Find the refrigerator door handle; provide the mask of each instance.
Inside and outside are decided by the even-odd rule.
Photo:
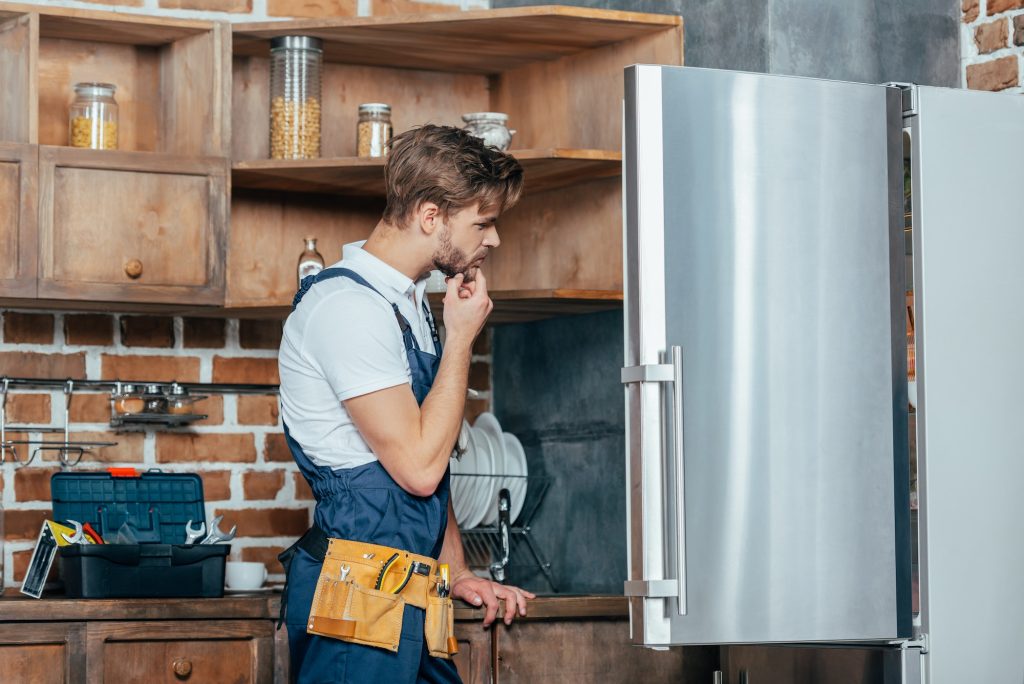
[[[625,590],[626,596],[665,597],[677,597],[678,615],[687,615],[686,565],[685,486],[683,408],[682,354],[681,346],[673,345],[667,355],[669,363],[623,367],[621,371],[622,384],[653,382],[671,383],[673,387],[673,429],[672,440],[675,478],[674,485],[676,536],[676,580],[643,580],[626,582]]]

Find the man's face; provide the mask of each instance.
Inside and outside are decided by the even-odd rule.
[[[456,213],[450,215],[447,223],[443,224],[438,235],[438,243],[433,256],[433,265],[448,277],[452,277],[459,273],[463,273],[467,282],[473,281],[490,248],[497,247],[500,243],[496,229],[497,211],[492,209],[481,209],[477,203]]]

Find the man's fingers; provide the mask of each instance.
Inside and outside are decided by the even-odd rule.
[[[459,273],[452,277],[447,279],[447,295],[457,294],[462,286],[464,278],[463,274]]]
[[[504,621],[507,626],[511,624],[516,614],[517,606],[517,592],[510,590],[506,590],[503,598],[505,602],[505,608]]]
[[[482,596],[486,609],[483,625],[485,627],[489,626],[495,619],[498,611],[498,600],[493,591],[489,586],[485,586],[480,592]]]

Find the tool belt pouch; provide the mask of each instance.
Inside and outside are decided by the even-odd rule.
[[[431,656],[449,659],[458,652],[457,642],[454,633],[454,613],[452,600],[448,598],[429,596],[425,619],[424,630],[427,647]]]
[[[318,581],[307,625],[308,633],[375,647],[397,652],[399,646],[405,603],[401,596],[358,585],[349,579],[340,580],[337,575],[322,571]]]

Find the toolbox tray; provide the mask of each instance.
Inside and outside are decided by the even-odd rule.
[[[190,519],[195,526],[206,518],[201,477],[194,473],[167,473],[148,471],[137,475],[114,475],[109,472],[57,472],[51,478],[51,494],[55,520],[89,522],[104,539],[113,539],[124,522],[130,520],[137,530],[140,544],[79,544],[60,547],[61,573],[67,597],[75,598],[218,597],[223,595],[225,561],[230,549],[230,544],[187,545],[185,527]]]

